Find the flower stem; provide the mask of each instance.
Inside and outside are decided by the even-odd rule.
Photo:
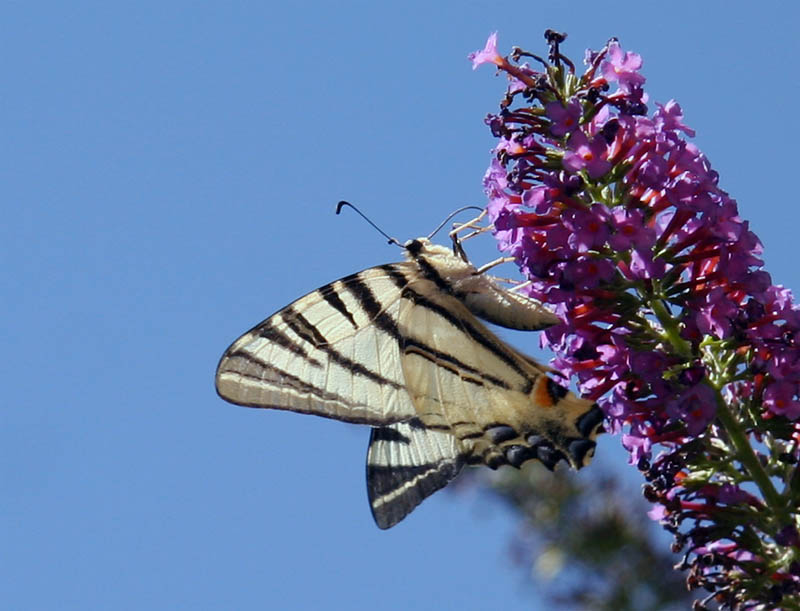
[[[717,404],[717,417],[729,436],[736,450],[737,457],[760,490],[766,503],[783,524],[787,523],[788,518],[785,514],[786,507],[755,453],[742,427],[731,412],[719,390],[714,388]],[[781,524],[775,524],[775,530],[779,528]]]
[[[785,505],[755,453],[744,430],[731,412],[720,392],[719,388],[709,382],[709,386],[714,390],[717,404],[717,417],[729,436],[736,450],[737,457],[758,487],[763,496],[764,500],[783,524],[788,522]],[[650,299],[649,305],[662,326],[667,339],[675,350],[684,357],[692,357],[692,352],[690,344],[680,337],[678,323],[669,312],[662,301],[658,299]],[[777,530],[781,525],[775,525]]]
[[[681,337],[677,322],[667,309],[662,300],[658,299],[651,299],[647,301],[659,322],[662,326],[667,339],[672,346],[676,349],[681,356],[691,358],[692,352],[690,344]]]

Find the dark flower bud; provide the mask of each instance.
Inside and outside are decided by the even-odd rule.
[[[787,525],[778,532],[775,537],[775,541],[781,545],[795,547],[800,547],[800,536],[794,525]]]
[[[601,130],[603,137],[607,143],[611,144],[620,128],[618,120],[613,119],[606,122],[603,126]]]

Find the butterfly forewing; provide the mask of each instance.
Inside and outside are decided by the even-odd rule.
[[[223,356],[217,369],[217,389],[222,398],[241,405],[285,409],[352,422],[377,425],[405,420],[414,416],[416,412],[405,388],[396,333],[391,323],[399,317],[400,292],[384,268],[372,268],[322,287],[289,305],[261,323],[233,343]]]

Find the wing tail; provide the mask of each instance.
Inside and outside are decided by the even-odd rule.
[[[402,520],[426,498],[449,483],[460,471],[465,463],[458,441],[453,435],[427,428],[416,418],[409,421],[372,429],[367,460],[367,485],[370,504],[376,524],[382,529],[388,529]]]

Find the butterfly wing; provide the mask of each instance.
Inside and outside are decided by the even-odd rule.
[[[297,300],[256,326],[234,342],[224,354],[217,368],[216,381],[217,392],[226,400],[246,406],[282,409],[322,416],[355,423],[378,425],[408,420],[417,414],[406,389],[401,363],[397,322],[401,305],[401,288],[397,283],[397,271],[410,263],[399,263],[369,269],[328,284]]]
[[[463,452],[457,439],[449,433],[428,428],[419,419],[415,418],[408,421],[372,429],[367,459],[367,485],[369,501],[376,524],[383,529],[392,527],[404,518],[427,497],[448,484],[460,471],[465,463]]]

